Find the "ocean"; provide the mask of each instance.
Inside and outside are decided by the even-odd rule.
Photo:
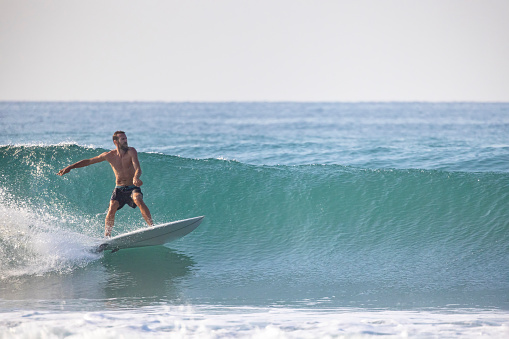
[[[162,338],[368,338],[372,337],[449,338],[509,338],[509,103],[296,103],[30,102],[0,102],[0,338]],[[115,130],[125,130],[130,146],[137,148],[142,170],[144,199],[156,223],[206,215],[201,225],[188,236],[163,246],[98,253],[89,250],[103,239],[105,213],[115,184],[113,172],[106,162],[74,170],[62,177],[55,174],[65,166],[114,148],[111,137]],[[147,226],[138,210],[125,207],[117,213],[113,236]]]

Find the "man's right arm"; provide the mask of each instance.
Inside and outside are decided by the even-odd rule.
[[[106,152],[102,154],[93,158],[87,159],[82,160],[75,163],[66,167],[58,172],[57,175],[61,176],[67,173],[72,169],[84,167],[97,163],[107,160],[106,157],[109,152]]]

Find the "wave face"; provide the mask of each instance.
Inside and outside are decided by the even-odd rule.
[[[144,184],[142,190],[156,222],[163,222],[206,214],[205,222],[189,236],[168,246],[189,256],[186,272],[189,298],[218,300],[233,292],[244,302],[318,300],[341,304],[351,303],[377,305],[405,303],[453,303],[460,298],[464,304],[507,306],[509,298],[509,223],[506,210],[509,205],[509,177],[504,173],[482,172],[453,172],[434,170],[367,169],[334,165],[266,166],[214,159],[197,160],[154,153],[139,152]],[[93,266],[99,257],[85,250],[102,235],[105,213],[114,183],[114,176],[107,162],[72,171],[64,177],[55,176],[56,172],[70,163],[97,155],[106,150],[69,144],[52,146],[0,146],[0,279],[7,281],[25,275],[41,275],[70,272]],[[125,208],[117,213],[114,235],[142,227],[144,223],[139,212]],[[146,270],[143,263],[137,263],[130,270]]]

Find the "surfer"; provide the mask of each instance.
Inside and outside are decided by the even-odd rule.
[[[95,157],[79,161],[60,170],[57,174],[61,176],[67,173],[72,169],[84,167],[97,163],[105,161],[109,162],[116,177],[116,185],[111,197],[108,211],[105,220],[105,236],[109,237],[113,228],[116,212],[126,204],[133,208],[139,207],[142,215],[149,226],[153,226],[152,218],[149,210],[143,200],[143,194],[140,187],[143,183],[140,179],[142,173],[138,158],[136,149],[132,147],[128,147],[127,137],[124,131],[116,131],[113,135],[113,139],[116,149],[105,152]]]

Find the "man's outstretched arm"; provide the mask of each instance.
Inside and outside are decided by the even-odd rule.
[[[106,156],[108,152],[106,152],[102,154],[93,158],[81,160],[60,170],[57,174],[57,175],[62,176],[67,173],[69,173],[71,169],[79,168],[88,166],[97,163],[101,162],[106,160]]]

